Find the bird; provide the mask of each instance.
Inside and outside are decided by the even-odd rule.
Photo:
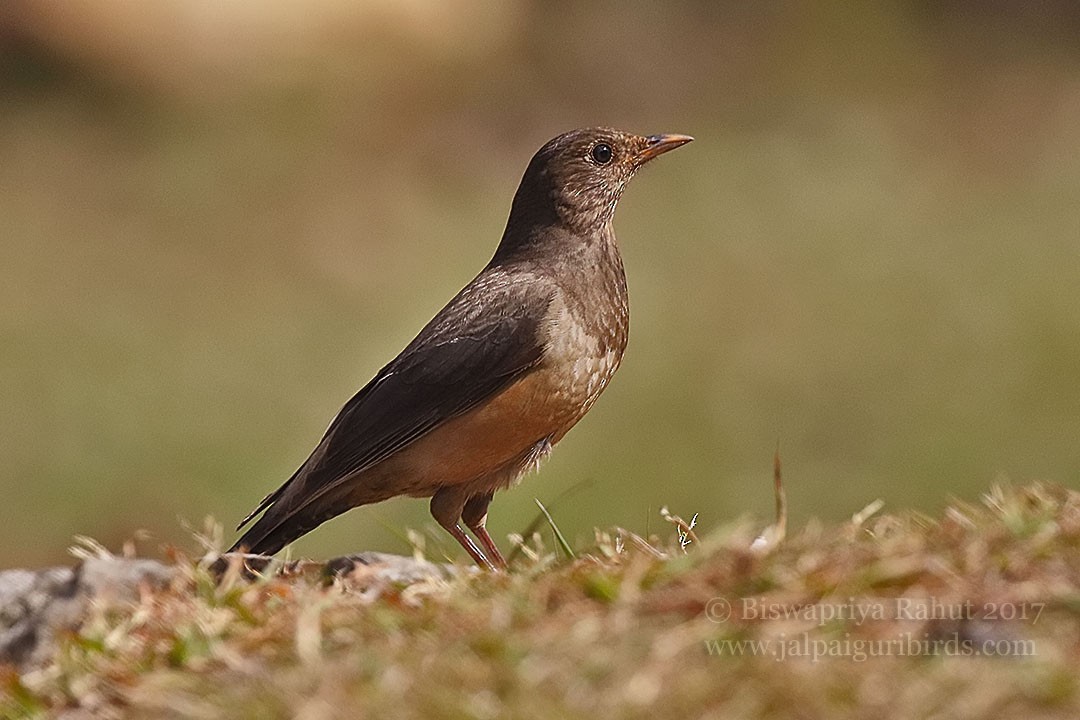
[[[237,532],[255,520],[227,552],[270,556],[323,523],[351,509],[399,496],[430,498],[430,514],[482,568],[506,569],[506,561],[485,527],[494,492],[512,485],[539,464],[590,409],[618,370],[628,341],[629,317],[627,282],[613,227],[614,212],[628,182],[645,163],[694,139],[680,134],[639,135],[604,127],[576,129],[551,139],[535,153],[521,178],[501,240],[488,264],[404,348],[340,409],[312,453],[285,483],[265,497],[237,528]]]

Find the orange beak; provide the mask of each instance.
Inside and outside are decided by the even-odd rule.
[[[642,164],[660,155],[692,141],[692,137],[687,135],[673,134],[659,134],[650,136],[646,138],[647,144],[645,148],[638,154],[636,160],[638,165]]]

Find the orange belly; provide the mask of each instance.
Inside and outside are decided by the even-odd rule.
[[[554,393],[549,371],[536,370],[487,402],[463,415],[446,422],[386,460],[373,470],[395,476],[399,492],[419,496],[431,495],[440,487],[474,483],[490,476],[494,486],[511,482],[521,469],[511,466],[541,440],[548,439],[553,445],[582,415]]]

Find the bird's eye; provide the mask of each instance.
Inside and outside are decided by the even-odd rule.
[[[591,156],[594,161],[600,165],[604,165],[611,161],[613,154],[611,147],[605,143],[599,143],[592,148],[591,152]]]

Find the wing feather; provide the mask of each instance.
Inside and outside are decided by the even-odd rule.
[[[449,420],[467,412],[505,388],[538,364],[543,356],[542,326],[554,292],[547,292],[541,280],[489,269],[476,278],[433,318],[400,355],[379,371],[373,379],[348,401],[333,420],[316,450],[283,486],[267,497],[245,522],[262,510],[275,504],[294,482],[302,482],[303,498],[289,499],[287,513],[289,517],[344,480],[382,461]]]

